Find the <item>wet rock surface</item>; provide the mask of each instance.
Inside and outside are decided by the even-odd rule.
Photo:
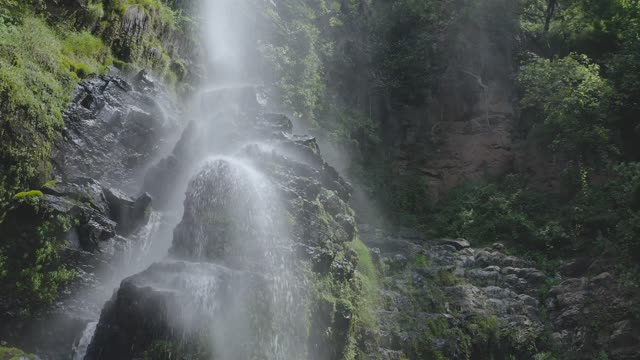
[[[23,200],[15,200],[7,210],[6,217],[0,228],[4,240],[21,245],[14,249],[17,253],[11,256],[21,256],[20,251],[34,251],[29,247],[38,246],[41,236],[57,240],[64,249],[61,254],[62,262],[77,273],[76,278],[71,282],[55,304],[26,318],[12,310],[20,305],[2,302],[0,321],[0,337],[39,354],[44,358],[56,359],[66,357],[77,336],[98,310],[95,304],[83,301],[74,295],[90,289],[99,288],[105,279],[100,276],[114,271],[113,267],[118,266],[115,257],[125,251],[135,239],[135,232],[148,221],[144,210],[139,214],[132,213],[125,219],[116,216],[131,204],[144,204],[149,198],[145,194],[136,201],[122,194],[115,196],[116,191],[103,186],[91,178],[77,178],[64,182],[47,184],[41,189],[42,195]],[[131,239],[122,238],[120,229],[122,225],[127,225]],[[42,236],[38,231],[46,231]],[[16,301],[24,300],[14,297]]]
[[[24,244],[18,251],[35,252],[30,246],[39,246],[38,237],[45,236],[56,239],[63,249],[60,255],[64,264],[79,275],[66,287],[56,303],[42,309],[26,318],[11,311],[12,304],[4,304],[0,322],[0,337],[47,359],[66,359],[72,346],[77,341],[88,321],[94,319],[101,306],[89,298],[104,291],[110,275],[120,267],[122,255],[142,246],[141,237],[150,215],[152,199],[147,193],[140,194],[134,184],[148,162],[158,155],[161,146],[177,128],[175,116],[177,112],[163,87],[143,72],[130,82],[117,76],[104,75],[91,77],[78,85],[70,105],[63,115],[65,123],[64,136],[56,145],[54,156],[56,182],[51,180],[22,199],[15,199],[7,211],[2,230],[6,240]]]
[[[127,359],[136,358],[147,350],[155,343],[180,339],[185,349],[195,345],[199,335],[197,331],[203,331],[212,323],[232,323],[222,319],[236,319],[237,328],[220,328],[228,339],[227,346],[233,343],[233,338],[241,334],[249,339],[259,338],[258,333],[267,330],[259,323],[249,324],[251,328],[244,328],[242,321],[250,310],[256,312],[265,311],[259,308],[266,304],[263,300],[269,295],[266,287],[267,279],[259,274],[231,270],[226,267],[213,264],[181,262],[161,262],[153,265],[143,272],[124,280],[114,297],[105,306],[100,319],[98,330],[87,352],[87,359]],[[250,298],[251,307],[243,309],[244,314],[229,312],[234,303],[245,301]],[[195,291],[207,290],[208,302],[198,302],[203,298],[194,296]]]
[[[155,157],[164,143],[169,142],[172,135],[179,129],[177,120],[178,110],[171,107],[168,93],[149,76],[140,73],[131,83],[117,76],[102,75],[93,77],[80,83],[77,87],[70,105],[63,115],[65,124],[63,135],[64,140],[58,143],[54,156],[57,175],[61,177],[90,177],[112,186],[129,190],[134,187],[137,178],[145,165]],[[148,88],[154,85],[153,92]]]

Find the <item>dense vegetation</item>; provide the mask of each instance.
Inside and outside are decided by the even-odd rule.
[[[529,139],[546,148],[546,155],[557,159],[563,185],[556,194],[543,193],[525,181],[513,182],[511,178],[490,183],[470,185],[453,193],[436,216],[436,233],[463,236],[482,242],[498,240],[510,241],[525,250],[543,252],[554,257],[563,257],[575,254],[614,256],[625,269],[635,271],[640,249],[637,196],[640,177],[637,147],[637,106],[633,92],[637,82],[634,61],[638,56],[638,12],[640,5],[637,1],[528,1],[523,3],[520,32],[526,41],[522,46],[523,60],[517,80],[521,90],[520,106],[522,110],[521,125]]]
[[[348,169],[351,179],[376,200],[384,215],[395,224],[420,228],[432,236],[461,236],[477,242],[508,241],[524,252],[546,253],[551,258],[604,252],[617,257],[630,269],[640,256],[637,194],[639,183],[638,113],[640,51],[638,33],[640,2],[632,0],[523,0],[515,2],[496,0],[466,3],[450,1],[362,1],[283,2],[278,14],[270,14],[276,21],[276,36],[263,47],[266,63],[276,70],[275,85],[296,114],[306,119],[343,153],[352,153]],[[514,75],[519,91],[518,137],[539,147],[548,159],[555,159],[562,186],[550,194],[543,192],[523,174],[514,174],[502,179],[488,179],[482,183],[465,185],[435,205],[429,198],[429,192],[421,175],[411,171],[402,173],[392,154],[395,150],[388,133],[393,128],[376,108],[383,102],[387,107],[422,106],[430,96],[437,96],[439,83],[456,80],[447,78],[447,62],[475,46],[453,36],[454,41],[442,42],[448,35],[482,21],[488,23],[495,36],[510,36],[514,42],[517,70]],[[508,10],[510,17],[490,16]]]

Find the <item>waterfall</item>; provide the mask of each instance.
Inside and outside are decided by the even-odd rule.
[[[239,128],[255,126],[263,103],[252,84],[256,68],[253,63],[256,49],[254,24],[258,9],[245,0],[201,1],[203,47],[209,60],[209,79],[190,103],[197,107],[191,110],[191,122],[173,151],[181,160],[179,174],[168,189],[173,195],[168,197],[168,210],[153,214],[151,222],[139,235],[145,257],[134,261],[136,271],[147,269],[124,280],[121,289],[125,283],[172,296],[167,302],[166,321],[172,333],[181,334],[181,342],[203,347],[214,359],[264,359],[291,360],[306,357],[305,307],[304,292],[299,272],[294,267],[294,246],[289,234],[290,220],[279,191],[267,177],[243,156],[243,147],[261,142],[259,137],[239,141],[233,135]],[[90,322],[75,348],[74,359],[92,358],[89,340],[97,335],[95,322]],[[181,221],[160,221],[169,214],[181,214]],[[133,272],[128,271],[114,276],[121,279]],[[169,256],[164,259],[158,257],[159,252]],[[167,229],[166,224],[172,224],[176,229]]]
[[[73,360],[83,360],[88,347],[95,331],[96,327],[98,323],[97,321],[92,321],[87,324],[87,326],[83,332],[81,337],[78,343],[74,346],[73,351]]]
[[[303,351],[301,331],[295,324],[301,325],[303,302],[300,287],[293,272],[293,245],[286,226],[287,216],[277,192],[268,178],[240,159],[231,157],[214,157],[204,161],[200,171],[192,180],[188,188],[183,220],[176,228],[171,252],[173,256],[200,262],[212,262],[232,270],[258,274],[264,280],[255,282],[255,278],[238,277],[231,284],[234,290],[224,296],[229,300],[223,305],[219,305],[219,280],[213,277],[205,278],[192,275],[183,280],[189,284],[185,290],[193,293],[180,308],[181,324],[193,328],[193,319],[197,319],[204,314],[217,314],[212,309],[222,306],[225,316],[207,319],[204,332],[210,334],[211,348],[215,358],[227,359],[250,358],[252,354],[269,359],[294,359]],[[246,349],[244,343],[250,339],[257,345]],[[261,294],[257,304],[251,294]]]

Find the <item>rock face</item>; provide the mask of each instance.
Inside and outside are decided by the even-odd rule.
[[[580,274],[576,277],[567,276],[564,280],[550,290],[546,305],[553,328],[551,339],[554,345],[560,348],[565,349],[579,359],[590,359],[602,353],[606,354],[609,359],[637,359],[640,352],[640,325],[634,312],[639,295],[637,291],[624,286],[610,272],[600,270],[596,267],[591,271]]]
[[[374,101],[374,116],[379,118],[384,130],[384,140],[392,150],[391,154],[400,173],[423,178],[432,201],[436,202],[450,190],[466,182],[501,175],[513,169],[516,152],[514,136],[516,113],[512,75],[516,69],[514,60],[516,28],[501,20],[516,17],[517,7],[512,1],[500,0],[463,5],[468,8],[456,14],[456,18],[449,25],[444,26],[434,50],[442,60],[437,66],[443,69],[433,70],[440,78],[428,92],[428,96],[419,99],[417,103],[406,104],[384,98]]]
[[[101,276],[105,272],[113,272],[114,257],[135,241],[121,237],[123,227],[128,230],[126,234],[135,236],[135,232],[148,221],[149,198],[146,194],[135,200],[103,186],[95,180],[87,178],[76,178],[63,183],[47,184],[41,190],[42,194],[23,200],[16,199],[7,209],[5,220],[0,226],[3,241],[12,245],[8,254],[13,258],[20,258],[41,248],[44,241],[56,240],[63,249],[61,260],[67,267],[76,271],[79,275],[67,286],[67,292],[61,295],[56,304],[25,319],[14,311],[22,307],[23,300],[18,296],[5,297],[12,302],[0,301],[0,337],[48,358],[60,358],[68,354],[77,334],[81,332],[95,309],[73,296],[94,287],[104,280]],[[117,215],[132,204],[137,204],[139,211],[130,213],[126,219]]]
[[[151,356],[160,341],[180,347],[183,353],[196,354],[203,345],[208,354],[218,358],[286,358],[339,359],[356,350],[356,327],[352,321],[359,306],[361,287],[355,274],[358,258],[349,247],[357,232],[353,213],[349,206],[350,186],[321,157],[314,138],[292,135],[292,124],[284,115],[266,113],[254,87],[240,87],[206,93],[206,118],[187,127],[171,155],[149,171],[145,188],[161,197],[170,184],[185,182],[183,172],[195,174],[188,180],[183,221],[176,227],[170,255],[180,261],[168,260],[153,266],[143,273],[126,279],[104,309],[86,359],[130,359]],[[204,320],[213,314],[220,314],[221,318],[205,322],[210,325],[198,333],[207,334],[209,340],[203,342],[185,329],[184,319]],[[248,285],[248,293],[233,301],[213,300],[225,297],[224,287],[237,287],[237,281]],[[235,326],[251,328],[229,331],[225,316],[233,314]],[[194,313],[186,317],[173,308],[177,302]],[[238,332],[251,346],[236,349]],[[188,288],[194,277],[198,277],[201,291]],[[191,297],[206,309],[183,305]],[[201,329],[189,321],[188,329]]]
[[[184,349],[180,356],[186,356],[191,350],[196,354],[199,336],[212,336],[206,333],[198,333],[210,329],[211,324],[237,324],[226,328],[214,325],[215,329],[224,332],[221,343],[214,345],[224,349],[215,353],[230,355],[241,353],[240,349],[230,349],[235,337],[244,336],[248,340],[260,338],[260,333],[266,333],[265,323],[258,322],[258,317],[251,317],[252,321],[246,322],[251,312],[262,313],[268,312],[261,308],[267,304],[264,300],[269,294],[267,284],[268,280],[259,274],[230,270],[225,267],[212,264],[180,262],[164,262],[153,265],[145,271],[123,281],[115,297],[106,304],[101,317],[99,328],[88,351],[87,358],[110,359],[133,359],[146,351],[159,342],[180,340]],[[235,305],[239,302],[248,307],[241,309]]]
[[[93,77],[79,84],[69,107],[64,113],[65,127],[63,134],[65,140],[58,144],[54,157],[58,176],[71,177],[83,176],[92,178],[114,187],[132,189],[144,166],[156,156],[163,143],[170,142],[171,137],[179,128],[176,120],[177,110],[169,107],[171,103],[159,84],[154,84],[152,79],[143,73],[136,77],[134,82],[130,83],[119,77],[104,75]]]
[[[601,264],[585,259],[568,262],[559,274],[551,276],[539,270],[529,261],[504,254],[505,246],[498,243],[488,248],[473,248],[464,240],[430,240],[389,234],[362,224],[360,237],[370,246],[383,273],[383,306],[378,312],[380,323],[379,333],[370,340],[370,353],[383,354],[382,359],[433,358],[510,359],[535,359],[553,355],[559,359],[637,359],[639,352],[640,324],[634,319],[633,308],[640,294],[624,286],[608,271],[612,264]]]
[[[531,358],[539,346],[545,330],[545,323],[540,311],[541,305],[538,299],[538,292],[544,287],[546,275],[533,267],[531,263],[490,248],[484,249],[470,248],[467,242],[460,240],[430,241],[423,239],[398,237],[361,225],[361,237],[366,244],[371,247],[383,272],[385,286],[382,290],[384,306],[378,311],[380,326],[377,346],[371,352],[383,354],[383,359],[422,358],[437,358],[508,359],[510,355],[520,359]]]
[[[21,246],[15,246],[16,252],[34,253],[41,244],[42,236],[58,241],[62,248],[62,262],[78,273],[55,304],[26,318],[14,313],[13,309],[21,305],[1,303],[0,338],[48,358],[65,358],[86,324],[100,310],[88,298],[101,291],[110,274],[118,272],[120,254],[132,253],[142,245],[143,231],[151,213],[151,197],[145,193],[133,197],[128,194],[138,194],[137,178],[149,161],[156,157],[163,141],[169,141],[170,136],[177,128],[173,113],[177,114],[165,90],[145,72],[141,73],[131,82],[116,76],[96,76],[82,82],[77,87],[71,104],[64,114],[65,127],[64,136],[56,145],[54,156],[56,181],[51,181],[20,199],[15,199],[7,211],[5,221],[1,224],[3,239]],[[10,255],[20,257],[23,253]]]

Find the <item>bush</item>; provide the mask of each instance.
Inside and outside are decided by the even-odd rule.
[[[13,193],[41,184],[46,179],[51,168],[49,156],[53,142],[59,137],[63,124],[62,113],[67,106],[78,79],[107,70],[104,65],[110,61],[110,51],[98,38],[85,31],[77,32],[62,30],[55,30],[47,25],[43,20],[26,10],[20,22],[15,24],[0,24],[0,110],[3,120],[0,126],[0,162],[4,167],[0,177],[0,208]]]
[[[41,193],[37,191],[31,191],[17,197],[13,201],[5,219],[0,225],[0,230],[4,236],[3,241],[0,245],[0,276],[0,291],[13,294],[10,304],[2,303],[2,307],[9,307],[4,311],[12,311],[25,314],[43,305],[49,304],[56,300],[62,287],[68,282],[75,277],[76,273],[65,265],[61,257],[61,252],[66,246],[67,235],[72,225],[71,218],[46,207],[41,206]]]
[[[523,250],[552,252],[564,249],[571,245],[571,235],[567,230],[569,223],[568,208],[561,205],[559,201],[529,188],[524,179],[513,174],[499,181],[468,184],[452,191],[446,199],[438,205],[438,211],[431,216],[430,221],[432,236],[445,237],[457,236],[465,238],[477,244],[485,244],[498,241],[510,243]]]
[[[9,195],[21,189],[31,187],[33,180],[39,183],[50,170],[49,155],[52,144],[62,127],[62,113],[68,102],[75,82],[67,69],[61,64],[62,52],[62,44],[55,32],[48,27],[42,20],[34,17],[26,17],[21,25],[0,25],[0,111],[4,119],[0,127],[0,160],[5,170],[0,181],[0,206]]]
[[[600,67],[593,63],[584,55],[573,54],[564,58],[550,59],[535,58],[522,68],[517,79],[525,92],[520,104],[533,120],[544,143],[548,145],[551,151],[561,153],[577,163],[604,163],[608,156],[616,151],[611,144],[608,113],[613,99],[613,91],[609,83],[600,76]]]

